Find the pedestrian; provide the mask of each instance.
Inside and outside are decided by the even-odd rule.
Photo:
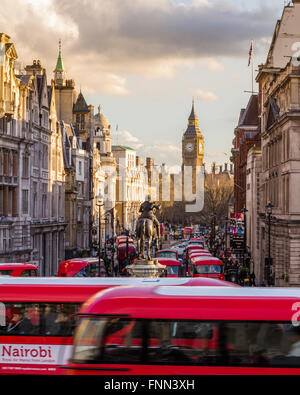
[[[250,275],[250,286],[255,287],[256,287],[256,277],[254,272],[253,271]]]

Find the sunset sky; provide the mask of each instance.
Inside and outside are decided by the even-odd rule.
[[[255,68],[265,60],[276,22],[280,18],[283,6],[282,0],[100,0],[1,0],[0,22],[1,30],[9,35],[16,48],[20,61],[24,66],[39,58],[47,71],[48,81],[52,78],[58,52],[58,40],[62,40],[64,64],[69,78],[73,78],[78,89],[82,90],[88,104],[100,105],[112,127],[114,142],[136,148],[142,157],[152,156],[157,164],[165,163],[171,165],[181,163],[181,137],[186,128],[193,97],[200,128],[205,138],[205,161],[208,168],[214,160],[220,164],[229,161],[233,133],[241,108],[246,106],[250,94],[244,92],[251,89],[251,70],[248,66],[248,56],[251,40],[255,42]]]

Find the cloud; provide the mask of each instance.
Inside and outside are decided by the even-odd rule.
[[[267,39],[273,34],[274,22],[277,18],[276,9],[262,5],[254,9],[248,10],[225,0],[210,1],[206,0],[193,0],[180,2],[173,0],[82,0],[1,0],[0,24],[4,32],[10,35],[22,60],[26,63],[30,62],[35,58],[39,58],[46,67],[50,76],[55,65],[58,49],[58,41],[61,37],[63,44],[63,53],[69,73],[68,77],[74,79],[90,91],[96,90],[111,94],[124,96],[132,93],[128,84],[128,76],[134,73],[153,78],[174,78],[179,67],[205,67],[212,71],[223,70],[222,57],[247,57],[251,39],[255,40],[257,48],[265,48]]]
[[[173,166],[181,164],[181,147],[169,141],[161,140],[155,140],[150,144],[146,144],[138,151],[142,157],[153,157],[155,164],[160,165],[164,163],[168,166]]]
[[[199,101],[204,102],[214,102],[219,100],[219,97],[214,93],[210,91],[206,91],[198,90],[196,92],[196,97]]]
[[[169,141],[161,140],[154,140],[149,143],[144,143],[137,137],[129,131],[126,130],[122,131],[118,131],[113,133],[113,145],[121,145],[128,146],[136,150],[138,155],[140,155],[142,158],[151,157],[154,159],[155,164],[160,165],[164,163],[169,166],[178,165],[181,161],[181,147]]]
[[[129,146],[132,148],[137,150],[144,146],[144,145],[140,139],[135,136],[130,132],[125,130],[126,131],[118,131],[113,133],[113,143],[117,145],[120,145]]]

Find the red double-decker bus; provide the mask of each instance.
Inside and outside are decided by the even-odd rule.
[[[37,277],[38,275],[38,268],[34,264],[28,263],[0,263],[0,276],[4,276],[21,277]]]
[[[61,366],[65,364],[70,356],[73,339],[73,333],[76,323],[76,314],[87,299],[100,291],[115,287],[137,284],[149,285],[156,284],[179,286],[222,286],[223,282],[206,279],[187,279],[165,278],[153,279],[131,278],[24,278],[0,277],[0,293],[1,297],[0,310],[0,374],[63,374]]]
[[[300,333],[300,289],[272,288],[250,289],[239,287],[171,287],[161,286],[145,287],[135,286],[110,290],[95,296],[86,303],[80,313],[81,318],[75,333],[72,357],[66,369],[72,374],[125,375],[229,375],[273,375],[300,374],[300,353],[299,349]]]

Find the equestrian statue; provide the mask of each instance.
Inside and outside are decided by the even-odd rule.
[[[158,250],[158,243],[160,235],[160,225],[155,215],[156,210],[160,210],[161,206],[160,205],[150,201],[150,199],[144,202],[140,207],[139,211],[141,214],[137,222],[136,231],[137,242],[138,258],[146,259],[145,252],[145,241],[148,240],[147,259],[151,261],[151,249],[152,241],[154,241],[156,249]]]

